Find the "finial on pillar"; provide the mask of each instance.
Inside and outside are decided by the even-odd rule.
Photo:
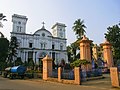
[[[82,40],[88,40],[88,39],[84,34]]]
[[[103,43],[111,43],[106,39],[108,38],[105,38],[105,42]]]
[[[50,55],[47,54],[42,60],[52,60],[52,58],[48,56]]]

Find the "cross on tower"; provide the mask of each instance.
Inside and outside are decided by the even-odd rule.
[[[44,24],[46,23],[42,22],[43,26],[42,25],[42,29],[45,29]]]
[[[44,24],[46,23],[42,22],[43,26],[44,26]]]

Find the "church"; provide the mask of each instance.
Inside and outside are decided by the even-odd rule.
[[[12,28],[11,37],[14,36],[16,37],[19,45],[17,52],[17,57],[20,57],[23,62],[28,61],[29,58],[31,58],[33,59],[35,64],[38,64],[41,60],[43,58],[47,55],[48,55],[54,60],[55,64],[59,64],[61,61],[62,60],[66,61],[64,62],[67,63],[68,63],[68,60],[66,48],[67,41],[66,36],[66,31],[65,29],[66,25],[62,23],[58,23],[58,22],[53,25],[51,29],[52,29],[52,34],[49,30],[45,29],[44,23],[43,21],[43,25],[42,28],[39,29],[34,32],[34,34],[30,34],[26,33],[26,26],[28,18],[27,17],[22,15],[15,14],[13,15],[12,16],[12,24],[13,24]]]

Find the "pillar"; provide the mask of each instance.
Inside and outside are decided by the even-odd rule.
[[[74,83],[80,85],[81,84],[80,71],[80,67],[75,67],[74,70],[75,79]]]
[[[62,72],[62,68],[60,66],[58,69],[58,81],[61,82]]]
[[[47,55],[45,55],[47,56],[42,59],[43,63],[43,80],[47,80],[49,76],[52,76],[52,59]]]
[[[106,40],[104,43],[100,44],[103,48],[103,56],[104,62],[108,63],[107,64],[108,69],[109,68],[113,66],[114,66],[113,60],[112,47],[111,49],[112,45],[113,44],[111,44]]]
[[[92,42],[92,40],[90,40],[84,35],[81,41],[80,42],[80,58],[81,60],[85,59],[90,62],[93,62],[91,60],[91,56],[90,45]],[[87,68],[85,69],[90,70],[92,69],[92,65],[88,64],[90,65],[87,65]]]
[[[120,83],[119,76],[118,68],[116,67],[110,67],[110,73],[111,79],[111,83],[113,87],[120,87]]]

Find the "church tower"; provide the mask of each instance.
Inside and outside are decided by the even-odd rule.
[[[66,27],[65,24],[59,23],[55,23],[57,24],[53,25],[52,29],[52,33],[54,37],[57,37],[65,39],[66,38],[65,31],[66,31],[65,28]]]
[[[26,25],[28,18],[25,16],[15,14],[13,15],[12,16],[13,28],[12,32],[17,33],[26,33]]]

